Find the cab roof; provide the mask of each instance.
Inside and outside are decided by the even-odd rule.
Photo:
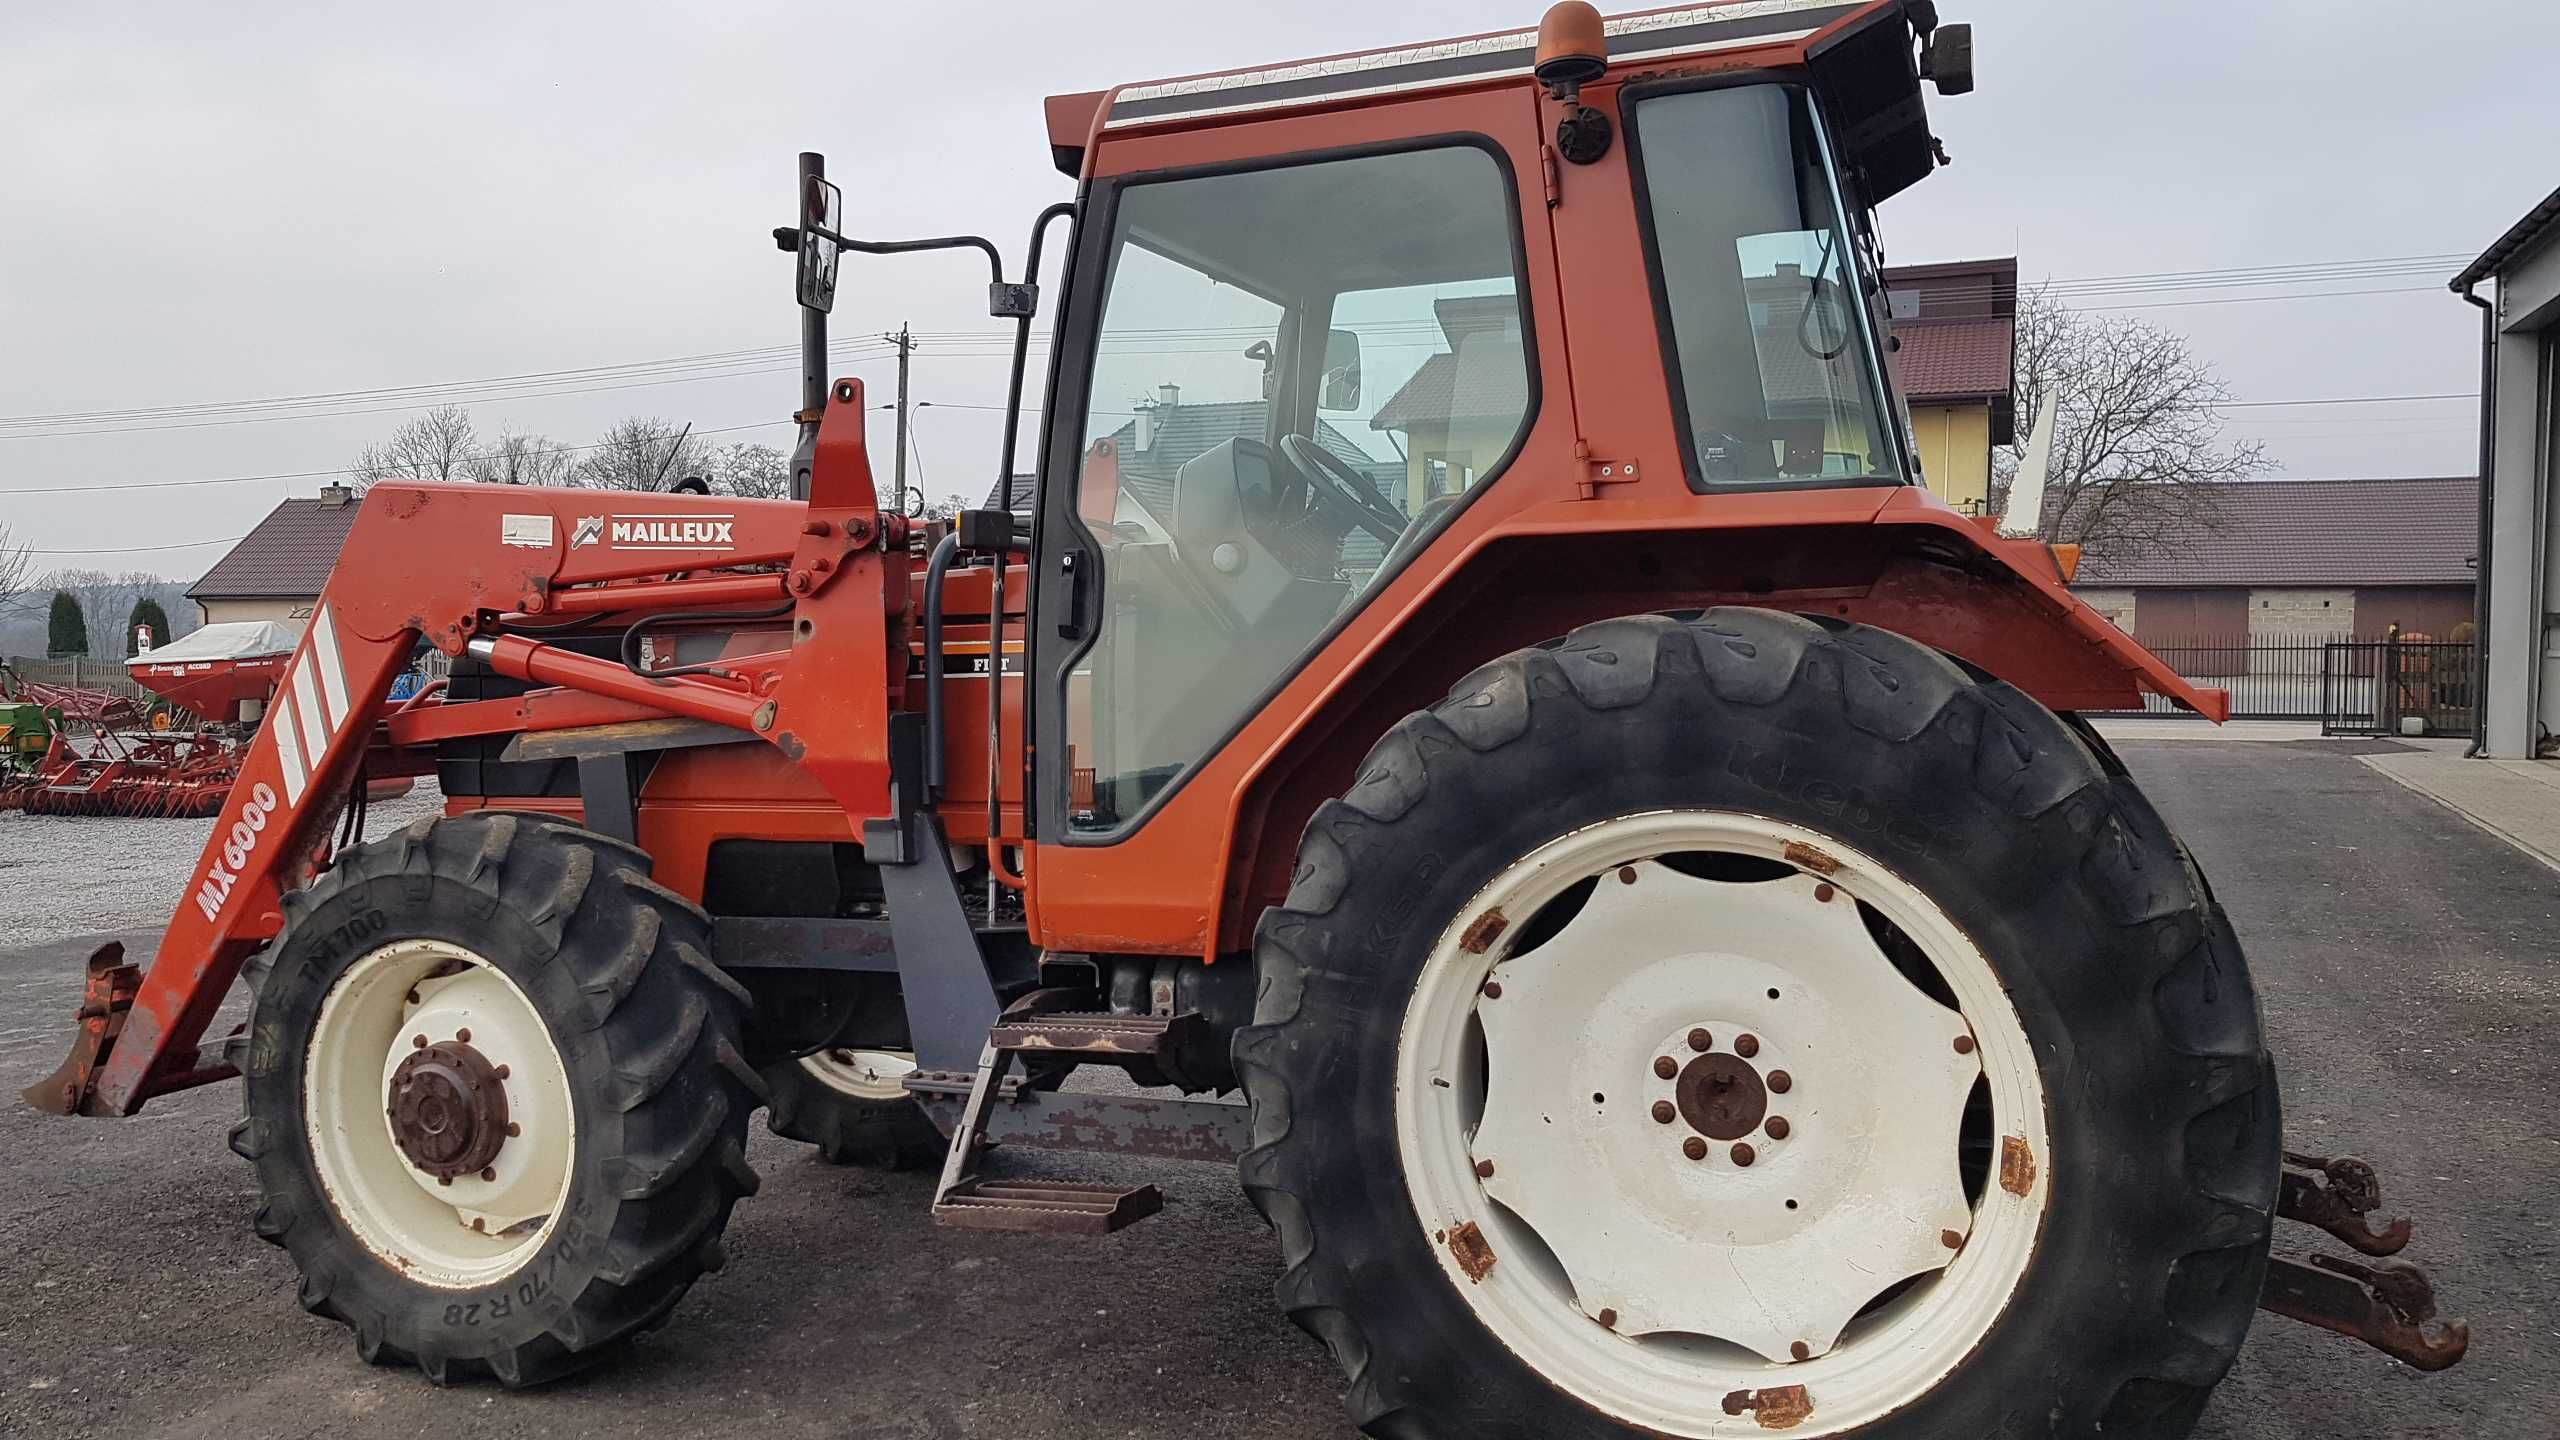
[[[1532,26],[1474,36],[1120,86],[1116,89],[1049,97],[1045,107],[1054,159],[1063,173],[1081,174],[1088,142],[1111,131],[1176,122],[1209,120],[1293,107],[1446,89],[1531,76],[1539,32]],[[1891,44],[1886,70],[1902,73],[1869,103],[1852,104],[1847,127],[1895,112],[1914,117],[1920,112],[1918,82],[1905,26],[1870,23],[1889,17],[1899,23],[1907,0],[1717,0],[1610,17],[1605,23],[1613,66],[1657,63],[1744,49],[1793,46],[1809,61],[1863,33],[1871,43],[1858,48],[1876,53],[1878,33]],[[1866,91],[1883,77],[1872,52],[1856,61],[1854,77]],[[1904,137],[1901,170],[1916,153],[1926,174],[1925,123],[1916,137]],[[1913,174],[1889,186],[1895,191],[1918,176]]]

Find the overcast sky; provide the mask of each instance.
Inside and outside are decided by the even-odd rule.
[[[794,153],[826,150],[857,234],[986,232],[1016,255],[1030,217],[1072,189],[1048,164],[1042,95],[1535,22],[1539,6],[1418,0],[1307,0],[1260,7],[1154,0],[861,4],[304,6],[239,2],[0,7],[0,417],[182,405],[507,376],[794,344],[788,267],[766,232],[791,218]],[[2016,253],[2031,280],[2478,252],[2560,181],[2548,56],[2560,53],[2560,7],[2520,0],[2267,0],[2122,4],[1941,0],[1947,17],[1976,23],[1981,89],[1931,108],[1956,164],[1882,211],[1894,263]],[[116,433],[32,436],[0,425],[0,520],[47,552],[206,542],[188,551],[47,555],[41,564],[147,568],[190,579],[284,495],[312,493],[316,478],[172,489],[13,495],[12,490],[328,470],[405,417],[383,413],[170,428],[170,419],[63,427]],[[2472,391],[2477,320],[2442,284],[2459,265],[2330,287],[2414,292],[2130,311],[2188,334],[2247,400]],[[2294,477],[2470,473],[2474,411],[2461,402],[2235,412]],[[777,369],[602,392],[473,404],[483,433],[516,427],[582,445],[622,414],[641,413],[778,444],[796,398],[789,359]],[[983,275],[955,257],[847,259],[837,339],[888,330],[984,335]],[[917,445],[930,489],[983,494],[995,468],[992,415],[947,407],[919,413]],[[1001,404],[998,347],[946,342],[919,350],[914,393],[943,406]],[[853,364],[885,399],[889,363]],[[2123,297],[2194,301],[2256,291]]]

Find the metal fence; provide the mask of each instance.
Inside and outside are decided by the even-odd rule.
[[[2473,733],[2474,645],[2467,643],[2390,641],[2334,642],[2324,647],[2324,680],[2320,721],[2324,735],[2467,736]]]
[[[2470,733],[2473,647],[2468,643],[2375,641],[2314,637],[2287,640],[2203,639],[2149,643],[2147,647],[2190,682],[2230,692],[2233,719],[2318,721],[2326,734],[2402,734],[2413,719],[2425,735],[2460,736]],[[2117,713],[2170,717],[2190,715],[2162,697],[2146,694],[2142,710]]]

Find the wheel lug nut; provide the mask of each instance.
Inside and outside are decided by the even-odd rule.
[[[1621,866],[1616,874],[1621,883],[1633,885],[1637,878],[1637,871],[1631,866]]]
[[[1495,1163],[1489,1160],[1484,1160],[1477,1163],[1475,1171],[1479,1178],[1489,1179],[1493,1177],[1496,1172]]]
[[[1795,1361],[1801,1362],[1810,1358],[1811,1353],[1809,1345],[1802,1341],[1792,1342],[1790,1349],[1790,1354]]]
[[[1671,1101],[1664,1100],[1655,1102],[1651,1110],[1652,1116],[1655,1121],[1662,1124],[1671,1124],[1677,1117],[1677,1110]]]
[[[1684,1154],[1692,1161],[1704,1161],[1708,1152],[1708,1146],[1703,1138],[1692,1136],[1685,1141],[1683,1147]]]
[[[1788,1093],[1792,1087],[1792,1079],[1790,1073],[1783,1070],[1771,1071],[1766,1078],[1766,1087],[1773,1093],[1781,1094]]]
[[[1951,1229],[1942,1231],[1940,1238],[1943,1246],[1951,1250],[1961,1250],[1964,1240],[1963,1234]]]
[[[1752,1146],[1746,1143],[1737,1143],[1731,1149],[1731,1157],[1736,1166],[1747,1167],[1756,1161],[1756,1152]]]
[[[1677,1062],[1669,1056],[1662,1056],[1657,1058],[1653,1065],[1654,1073],[1660,1078],[1668,1080],[1676,1077],[1679,1070]]]
[[[500,1064],[493,1069],[493,1077],[502,1081],[510,1077],[511,1069],[508,1065]]]
[[[1760,1048],[1756,1036],[1746,1033],[1737,1037],[1734,1042],[1735,1054],[1747,1059],[1756,1055]]]
[[[1482,987],[1482,995],[1488,999],[1500,999],[1503,992],[1499,982],[1489,981]]]
[[[1827,903],[1834,899],[1836,892],[1835,887],[1828,883],[1819,883],[1816,888],[1814,895],[1818,902]]]
[[[1597,1322],[1605,1328],[1615,1330],[1618,1318],[1616,1310],[1609,1308],[1604,1308],[1596,1315]]]
[[[1690,1030],[1686,1041],[1694,1052],[1705,1053],[1712,1048],[1712,1036],[1706,1029],[1699,1028]]]
[[[505,1134],[511,1138],[520,1136],[522,1132],[520,1123],[511,1122],[506,1126]]]
[[[406,992],[405,1000],[407,1004],[414,1005],[421,1003],[420,993],[413,988]]]
[[[413,1048],[421,1049],[426,1048],[429,1043],[427,1039],[423,1034],[413,1035]]]
[[[497,1175],[493,1166],[482,1169],[479,1173],[480,1178],[485,1182],[494,1182]]]
[[[1976,1047],[1976,1043],[1973,1037],[1969,1035],[1963,1035],[1955,1038],[1953,1042],[1953,1047],[1957,1054],[1972,1054]]]
[[[1787,1138],[1792,1128],[1787,1119],[1781,1116],[1772,1116],[1767,1119],[1764,1127],[1771,1140],[1781,1140]]]
[[[468,1043],[471,1038],[471,1032],[467,1027],[457,1030],[455,1038],[457,1043]]]

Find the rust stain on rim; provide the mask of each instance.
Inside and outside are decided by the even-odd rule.
[[[1509,924],[1507,918],[1498,907],[1488,911],[1469,925],[1460,940],[1461,949],[1468,954],[1483,954],[1504,932]]]
[[[2012,1135],[2003,1138],[2000,1169],[2000,1183],[2003,1190],[2014,1196],[2025,1197],[2032,1187],[2037,1173],[2036,1162],[2028,1142],[2022,1137]]]
[[[1813,1414],[1813,1407],[1807,1388],[1799,1385],[1730,1391],[1723,1399],[1722,1408],[1727,1415],[1752,1414],[1758,1427],[1769,1430],[1786,1430],[1801,1424]]]
[[[1781,853],[1785,862],[1801,869],[1825,876],[1835,875],[1841,864],[1826,852],[1817,847],[1802,841],[1788,841]]]
[[[1447,1245],[1460,1267],[1472,1282],[1481,1282],[1496,1264],[1496,1256],[1476,1222],[1467,1221],[1448,1231]]]

